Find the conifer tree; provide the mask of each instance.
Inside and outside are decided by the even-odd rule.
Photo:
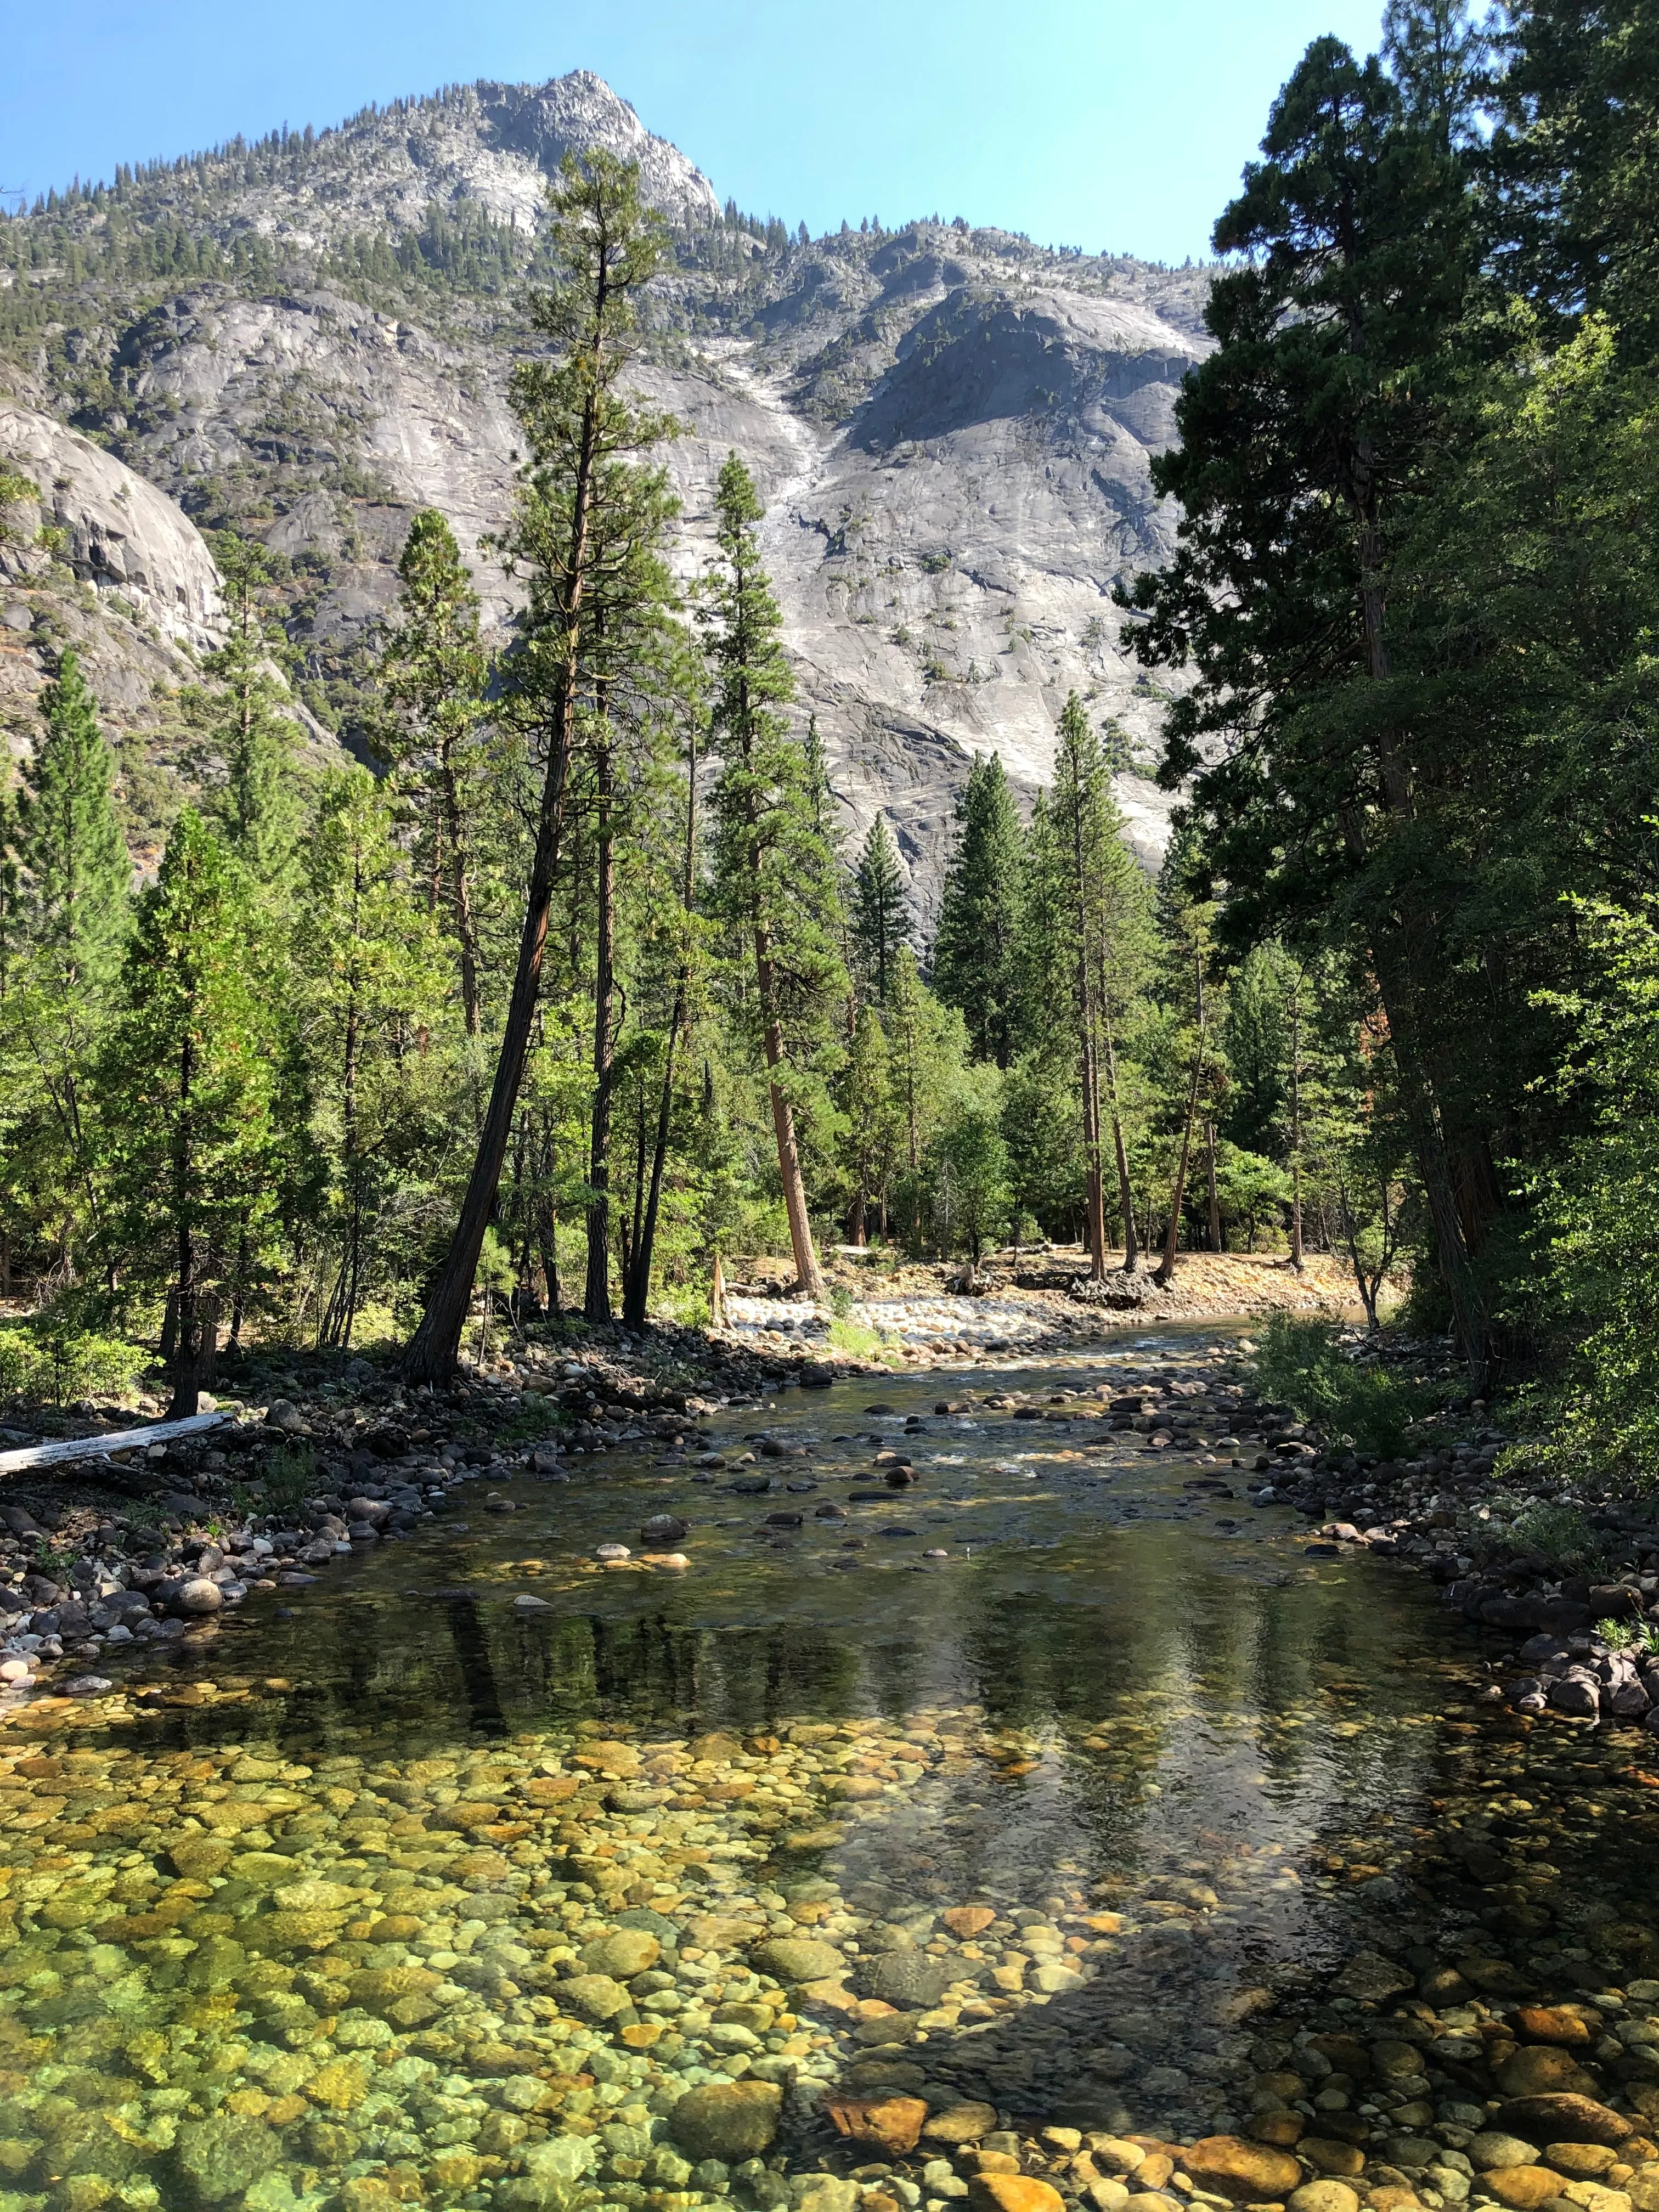
[[[174,1417],[195,1412],[214,1295],[228,1279],[240,1247],[265,1241],[273,1213],[271,1069],[248,957],[252,922],[240,870],[200,816],[187,808],[173,829],[156,881],[141,894],[122,975],[122,1005],[103,1051],[100,1083],[114,1197],[112,1238],[134,1287],[167,1291],[172,1310]]]
[[[838,1089],[844,1127],[841,1147],[848,1192],[846,1231],[848,1243],[862,1248],[868,1241],[869,1215],[873,1206],[884,1231],[887,1190],[894,1161],[898,1128],[891,1091],[888,1042],[874,1010],[867,1005],[860,1007]]]
[[[461,1000],[466,1033],[477,1037],[482,1027],[478,928],[475,911],[476,820],[487,763],[481,741],[489,665],[478,630],[480,602],[449,525],[442,514],[430,508],[416,514],[399,559],[399,617],[380,661],[380,677],[387,702],[396,712],[397,750],[422,794],[423,856],[434,883],[443,885],[457,951]]]
[[[906,881],[886,816],[878,811],[871,823],[854,873],[850,906],[850,938],[855,961],[878,1005],[885,1006],[896,950],[909,937],[902,903]]]
[[[957,842],[945,875],[933,959],[933,986],[942,999],[963,1012],[974,1057],[1007,1068],[1016,1048],[1019,993],[1016,961],[1021,832],[1018,816],[998,753],[975,756],[956,809]]]
[[[659,476],[638,462],[668,432],[668,421],[625,398],[621,383],[635,351],[635,297],[655,270],[666,245],[665,225],[642,201],[637,167],[597,149],[580,159],[568,155],[550,193],[552,247],[562,267],[562,281],[538,302],[534,320],[553,357],[520,364],[510,392],[531,454],[505,549],[529,584],[530,603],[523,641],[507,672],[511,704],[542,774],[518,956],[492,1085],[472,1168],[448,1251],[402,1366],[408,1380],[438,1380],[453,1372],[480,1255],[494,1212],[534,1030],[573,751],[580,740],[583,695],[592,679],[595,547],[621,551],[645,534],[653,545],[665,495]],[[643,509],[648,528],[630,537],[628,518]]]
[[[46,726],[37,747],[24,764],[3,865],[7,977],[0,1025],[9,1042],[15,1086],[11,1103],[13,1175],[33,1187],[40,1216],[55,1215],[61,1262],[73,1268],[78,1222],[97,1215],[95,1139],[89,1107],[93,1060],[129,921],[131,865],[112,804],[113,762],[76,655],[70,649],[41,697]]]
[[[734,453],[722,465],[716,495],[716,560],[712,565],[703,606],[713,680],[713,738],[722,763],[713,801],[717,824],[716,889],[723,915],[739,934],[753,963],[756,997],[753,1025],[764,1060],[781,1179],[800,1291],[816,1300],[823,1295],[799,1157],[794,1097],[824,1036],[829,1008],[846,993],[846,977],[836,948],[839,908],[831,855],[816,825],[803,747],[791,738],[784,711],[793,697],[793,682],[780,641],[781,619],[760,556],[757,527],[763,512],[748,471]]]
[[[265,619],[263,595],[270,576],[269,558],[258,544],[225,531],[216,538],[213,550],[224,586],[230,631],[226,641],[203,663],[210,684],[187,695],[186,707],[222,765],[211,811],[254,885],[280,896],[292,888],[301,809],[295,774],[299,733],[278,665],[286,647],[280,628]]]

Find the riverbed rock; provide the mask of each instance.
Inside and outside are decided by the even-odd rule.
[[[1512,2017],[1512,2027],[1529,2041],[1571,2046],[1589,2044],[1592,2037],[1589,2026],[1578,2014],[1559,2006],[1520,2006]]]
[[[971,1962],[944,1961],[917,1951],[896,1951],[876,1954],[863,1966],[862,1978],[869,1995],[903,2010],[926,2009],[937,2005],[953,1980],[971,1970]]]
[[[178,1617],[199,1618],[216,1614],[223,1608],[223,1594],[219,1585],[207,1577],[196,1577],[181,1583],[171,1601],[170,1610]]]
[[[780,1937],[759,1944],[750,1954],[752,1966],[759,1972],[788,1985],[842,1978],[848,1970],[850,1962],[830,1944],[815,1939]]]
[[[1236,2136],[1220,2135],[1200,2139],[1182,2154],[1181,2165],[1197,2186],[1241,2203],[1261,2203],[1284,2199],[1301,2184],[1302,2173],[1297,2160],[1287,2154]]]
[[[1589,2096],[1599,2085],[1567,2051],[1553,2043],[1540,2043],[1521,2046],[1495,2069],[1494,2077],[1499,2089],[1509,2098],[1528,2098],[1565,2092]]]
[[[1504,2129],[1540,2142],[1555,2139],[1620,2145],[1634,2132],[1631,2121],[1586,2094],[1567,2093],[1535,2094],[1511,2100],[1502,2106],[1497,2117]]]
[[[582,1973],[559,1983],[557,1992],[560,2002],[586,2020],[600,2022],[610,2020],[632,2002],[627,1990],[611,1977],[600,1973]]]
[[[661,1955],[661,1946],[655,1936],[642,1929],[624,1928],[586,1943],[580,1954],[585,1978],[611,1978],[625,1980],[655,1966]]]
[[[824,2106],[842,2136],[874,2145],[893,2156],[905,2156],[915,2148],[928,2115],[927,2101],[914,2095],[893,2095],[879,2097],[834,2099]]]
[[[1322,2179],[1306,2183],[1293,2191],[1287,2200],[1287,2212],[1358,2212],[1359,2198],[1355,2191],[1340,2179]]]
[[[1359,1953],[1335,1977],[1333,1986],[1337,1993],[1377,2004],[1413,1988],[1414,1978],[1408,1971],[1376,1953]]]
[[[258,2118],[221,2112],[198,2122],[188,2122],[179,2129],[173,2160],[186,2202],[214,2207],[240,2197],[276,2163],[280,2153],[280,2142],[270,2129]]]
[[[1537,2212],[1537,2208],[1559,2195],[1565,2185],[1564,2177],[1540,2164],[1510,2166],[1486,2172],[1479,2177],[1483,2186],[1511,2212]]]
[[[922,2131],[927,2142],[946,2147],[957,2147],[978,2142],[997,2128],[998,2121],[995,2106],[983,2102],[963,2100],[929,2115]]]
[[[1534,2145],[1515,2136],[1495,2131],[1485,2131],[1474,2136],[1467,2148],[1467,2154],[1477,2172],[1537,2163],[1539,2152]]]
[[[687,2157],[696,2162],[713,2158],[731,2163],[758,2155],[769,2148],[778,2130],[783,2093],[776,2084],[745,2079],[729,2083],[715,2083],[694,2087],[676,2102],[668,2120],[674,2141]]]
[[[1064,2212],[1064,2201],[1054,2186],[1036,2178],[1018,2174],[979,2173],[969,2180],[968,2202],[972,2212]]]

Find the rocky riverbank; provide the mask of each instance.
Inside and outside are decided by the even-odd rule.
[[[1454,1436],[1431,1443],[1403,1461],[1387,1461],[1330,1445],[1287,1416],[1261,1434],[1252,1496],[1255,1504],[1287,1504],[1317,1523],[1317,1542],[1407,1562],[1443,1587],[1445,1601],[1474,1626],[1511,1638],[1517,1647],[1492,1689],[1522,1713],[1641,1725],[1659,1735],[1659,1520],[1651,1504],[1621,1497],[1609,1488],[1583,1494],[1564,1491],[1558,1480],[1528,1476],[1522,1455],[1504,1457],[1513,1439],[1457,1394],[1444,1346],[1398,1346],[1397,1355],[1419,1368],[1439,1365],[1452,1402]]]

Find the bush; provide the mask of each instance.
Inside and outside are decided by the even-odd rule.
[[[1398,1458],[1409,1445],[1411,1428],[1434,1410],[1436,1393],[1372,1365],[1357,1366],[1341,1351],[1339,1326],[1329,1319],[1279,1313],[1270,1316],[1261,1334],[1255,1364],[1263,1394],[1290,1405],[1299,1419],[1315,1425],[1333,1441],[1346,1441],[1354,1449],[1385,1459]]]
[[[142,1349],[119,1339],[55,1323],[49,1314],[21,1327],[0,1330],[0,1395],[40,1401],[49,1399],[58,1407],[87,1396],[122,1395],[131,1388],[147,1359]]]
[[[1603,1557],[1604,1545],[1581,1510],[1573,1505],[1533,1498],[1526,1503],[1508,1526],[1507,1547],[1516,1553],[1536,1553],[1560,1570],[1599,1564]]]

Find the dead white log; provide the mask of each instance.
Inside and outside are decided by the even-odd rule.
[[[61,1440],[0,1452],[0,1474],[14,1474],[37,1468],[64,1464],[138,1449],[212,1429],[229,1418],[224,1412],[212,1412],[136,1429],[82,1439]]]

